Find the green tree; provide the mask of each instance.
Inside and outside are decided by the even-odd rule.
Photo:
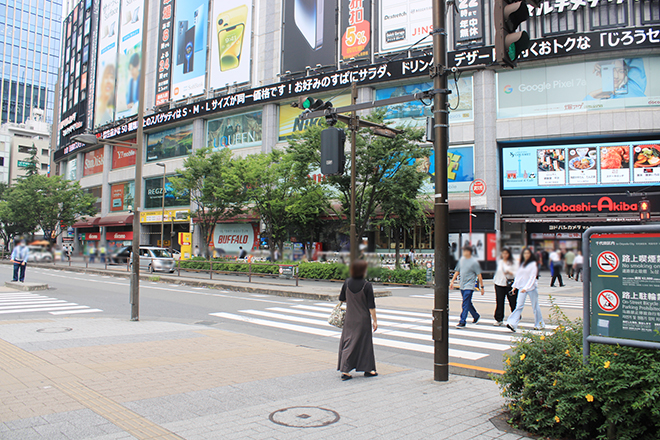
[[[423,129],[400,127],[404,132],[393,139],[373,135],[370,131],[362,129],[358,133],[356,147],[356,230],[358,238],[363,236],[377,211],[386,207],[393,196],[399,193],[415,200],[419,194],[422,180],[428,173],[416,165],[416,161],[428,158],[430,151],[419,144],[423,135]],[[325,126],[311,126],[302,133],[291,138],[288,149],[294,161],[309,172],[320,169],[320,135]],[[350,157],[347,157],[346,173],[338,176],[328,176],[325,181],[342,205],[342,216],[347,223],[350,218],[350,197],[351,193],[350,180]],[[383,122],[383,112],[377,112],[367,119],[376,122]]]
[[[196,207],[194,215],[204,241],[204,255],[208,255],[208,244],[212,242],[215,225],[225,219],[233,218],[241,213],[247,199],[247,194],[237,161],[233,159],[231,150],[225,149],[214,151],[210,148],[204,148],[196,151],[185,160],[183,169],[177,170],[179,177],[171,177],[170,181],[175,191],[180,194],[189,192],[192,205]]]
[[[29,165],[25,169],[25,177],[33,176],[39,174],[40,162],[37,155],[38,151],[36,147],[33,142],[33,144],[30,150],[30,158],[26,161]]]
[[[61,176],[48,176],[36,174],[20,180],[17,184],[12,187],[6,198],[7,205],[11,211],[11,217],[15,223],[20,225],[23,233],[34,233],[39,227],[46,233],[54,233],[53,237],[62,233],[60,225],[72,225],[80,216],[90,216],[95,214],[96,210],[94,206],[96,199],[93,195],[84,192],[79,183],[66,180]]]
[[[311,240],[314,231],[321,222],[321,218],[329,209],[328,195],[324,187],[312,181],[293,155],[279,150],[266,154],[253,155],[241,160],[250,199],[262,222],[268,239],[272,259],[276,245],[281,251],[284,242],[293,234],[303,241]]]

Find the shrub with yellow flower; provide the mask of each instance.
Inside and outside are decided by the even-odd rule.
[[[593,402],[594,400],[594,399],[593,395],[589,394],[588,393],[585,397],[588,402]]]
[[[604,366],[605,370],[606,369],[610,368],[611,362],[609,361],[605,361]]]

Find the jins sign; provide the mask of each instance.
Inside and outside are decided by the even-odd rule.
[[[639,197],[629,197],[625,195],[609,195],[605,196],[591,195],[581,196],[542,196],[532,197],[528,196],[516,197],[502,197],[502,216],[535,215],[569,214],[582,215],[587,214],[596,215],[619,214],[632,214],[638,211]],[[655,213],[660,210],[660,196],[648,196],[652,209]]]

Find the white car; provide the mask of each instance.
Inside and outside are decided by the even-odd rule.
[[[53,262],[53,254],[45,249],[41,247],[37,246],[28,246],[29,250],[27,261],[30,262]]]

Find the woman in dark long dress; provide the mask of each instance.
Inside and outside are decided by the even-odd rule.
[[[364,372],[365,377],[373,377],[377,376],[372,337],[372,330],[377,331],[377,322],[373,289],[372,285],[365,280],[367,268],[367,262],[363,260],[357,260],[352,263],[350,269],[350,277],[344,284],[339,298],[340,302],[346,302],[346,315],[339,347],[338,369],[341,373],[342,380],[348,380],[353,377],[349,374],[354,369],[359,372]]]

